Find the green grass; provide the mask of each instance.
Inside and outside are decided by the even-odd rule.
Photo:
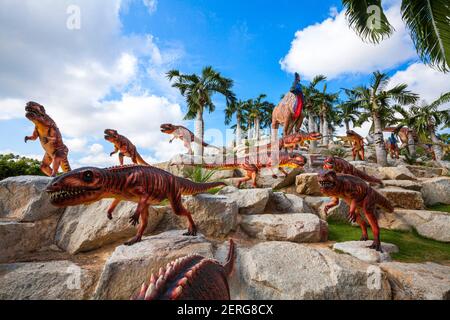
[[[450,244],[440,242],[422,237],[415,232],[407,232],[387,230],[382,229],[381,232],[381,238],[382,242],[392,243],[399,247],[399,253],[391,254],[394,261],[409,262],[424,262],[428,261],[435,262],[450,262]],[[339,242],[360,240],[361,235],[361,231],[359,227],[355,227],[341,222],[331,221],[329,223],[329,240]],[[374,239],[370,230],[369,231],[369,235],[370,239]]]
[[[450,213],[450,205],[446,204],[439,204],[430,207],[427,209],[434,211],[438,211]]]

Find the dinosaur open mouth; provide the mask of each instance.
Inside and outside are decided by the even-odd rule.
[[[326,181],[319,181],[320,186],[325,189],[335,188],[333,187],[335,187],[335,183],[334,182]]]
[[[47,189],[47,193],[49,194],[50,198],[50,202],[55,205],[61,205],[66,203],[75,201],[82,198],[87,198],[95,194],[95,193],[99,188],[94,189],[76,188],[77,189],[63,190],[55,190]]]

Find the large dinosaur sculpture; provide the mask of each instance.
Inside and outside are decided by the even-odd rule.
[[[293,130],[297,131],[300,129],[303,122],[304,116],[302,112],[303,108],[304,101],[302,92],[301,90],[300,77],[296,72],[294,83],[292,87],[291,91],[284,95],[283,99],[281,101],[274,109],[272,115],[272,130],[274,134],[278,131],[280,125],[284,126],[283,127],[283,136],[286,136],[292,133]]]
[[[356,168],[350,163],[343,159],[338,157],[330,156],[325,159],[323,165],[323,169],[328,170],[333,170],[339,173],[351,175],[358,177],[370,183],[383,184],[381,180],[375,177],[371,176],[360,170]]]
[[[171,174],[155,167],[131,165],[104,169],[90,167],[78,169],[55,178],[47,188],[52,204],[59,207],[73,206],[92,203],[107,198],[115,199],[107,212],[108,219],[112,219],[112,213],[121,201],[130,201],[138,203],[137,209],[130,219],[130,224],[139,225],[137,236],[124,244],[131,245],[140,241],[147,225],[150,205],[157,204],[168,198],[175,215],[184,216],[188,219],[189,227],[186,235],[195,236],[197,229],[189,211],[185,209],[181,201],[181,195],[193,195],[204,192],[214,187],[225,186],[223,182],[211,183],[195,183],[191,181]]]
[[[166,268],[161,268],[158,273],[152,274],[148,283],[144,282],[140,290],[132,299],[137,300],[230,300],[230,292],[227,279],[233,270],[234,260],[234,242],[230,239],[228,256],[225,265],[221,265],[217,260],[209,259],[199,255],[192,255],[178,259],[167,264]]]
[[[110,155],[111,156],[119,152],[119,159],[120,165],[124,165],[124,157],[130,157],[133,163],[143,165],[148,165],[138,152],[136,147],[129,139],[124,136],[119,134],[116,130],[110,129],[106,129],[104,132],[105,136],[104,137],[105,139],[113,144],[115,149]]]
[[[381,207],[389,212],[393,212],[394,208],[387,199],[376,191],[360,178],[350,175],[339,175],[334,171],[328,170],[326,171],[321,171],[318,176],[318,180],[321,192],[325,195],[331,197],[332,201],[325,206],[325,214],[328,214],[328,211],[339,204],[339,199],[342,198],[350,207],[348,217],[350,221],[358,223],[362,231],[361,241],[368,241],[367,227],[366,223],[361,215],[361,209],[372,230],[374,237],[373,244],[369,247],[381,252],[380,231],[376,209],[377,207]]]
[[[161,128],[161,132],[166,134],[173,135],[173,137],[170,141],[171,144],[175,139],[180,139],[184,144],[185,148],[187,148],[190,155],[194,154],[192,148],[192,143],[200,144],[204,147],[208,147],[216,149],[221,150],[220,148],[212,145],[210,145],[203,141],[199,138],[194,135],[190,130],[185,127],[171,124],[163,124],[159,127]]]
[[[44,106],[32,101],[27,103],[25,109],[27,118],[34,123],[35,127],[33,134],[24,138],[25,143],[29,140],[34,141],[38,139],[38,137],[45,152],[44,158],[41,163],[41,171],[48,176],[57,176],[60,166],[64,172],[68,172],[71,170],[68,158],[68,148],[63,142],[61,133],[53,119],[47,114]]]

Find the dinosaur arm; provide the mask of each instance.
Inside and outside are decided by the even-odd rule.
[[[37,129],[35,128],[32,135],[30,136],[26,136],[24,140],[25,142],[25,143],[29,140],[33,141],[37,140],[37,139],[39,136]]]
[[[339,198],[337,197],[332,197],[330,202],[325,206],[324,211],[325,215],[328,215],[329,210],[337,206],[338,204],[339,206]]]
[[[112,156],[118,152],[119,150],[119,149],[115,144],[114,149],[114,151],[110,153],[110,156]]]

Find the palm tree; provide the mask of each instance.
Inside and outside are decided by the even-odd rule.
[[[222,94],[226,99],[226,103],[227,107],[235,102],[235,94],[231,91],[233,84],[233,80],[224,77],[210,66],[206,66],[202,71],[201,75],[193,74],[183,75],[177,70],[172,70],[166,73],[169,81],[176,80],[172,83],[172,87],[179,89],[182,96],[185,97],[188,109],[185,119],[190,120],[195,119],[195,135],[203,141],[204,135],[204,126],[203,113],[206,108],[210,112],[215,111],[215,106],[212,100],[212,96],[216,93]],[[203,156],[203,146],[195,144],[194,149],[196,155]]]
[[[235,130],[236,140],[236,147],[240,145],[242,140],[242,136],[243,122],[246,116],[245,114],[248,107],[248,101],[239,100],[232,103],[227,106],[225,110],[225,125],[230,125],[233,115],[236,115],[236,125],[234,126]]]
[[[450,26],[449,22],[450,12],[450,4],[444,0],[402,0],[401,9],[402,17],[406,25],[409,30],[417,51],[423,62],[445,72],[450,70]],[[381,6],[381,0],[370,1],[352,0],[342,0],[350,26],[355,30],[362,39],[370,41],[374,43],[378,43],[385,38],[391,36],[394,31],[387,18]],[[380,11],[380,15],[378,19],[374,14],[373,7],[375,4]]]
[[[314,77],[312,81],[306,86],[302,88],[304,96],[305,102],[305,112],[308,117],[308,128],[309,132],[314,132],[318,131],[316,119],[317,115],[315,105],[316,107],[316,97],[319,92],[316,87],[320,83],[326,80],[326,77],[322,75],[319,75]],[[317,141],[312,141],[310,145],[312,149],[317,147]]]
[[[319,108],[320,121],[321,127],[321,132],[323,136],[323,144],[328,147],[329,141],[329,114],[332,110],[333,106],[339,97],[339,93],[327,93],[327,84],[325,83],[323,87],[323,90],[317,93],[314,100],[317,104]]]
[[[258,141],[260,138],[260,129],[266,127],[271,120],[271,113],[274,107],[274,105],[268,101],[264,100],[267,96],[265,94],[261,94],[255,99],[251,99],[247,102],[248,114],[249,119],[253,122],[254,134],[254,138]]]
[[[344,90],[346,91],[347,95],[347,100],[338,105],[337,108],[339,115],[340,119],[341,119],[345,126],[346,131],[350,131],[350,123],[352,123],[354,127],[355,123],[357,123],[360,113],[358,110],[358,106],[355,102],[355,98],[352,94],[351,92],[347,92],[349,90]]]
[[[442,142],[436,137],[436,130],[441,126],[448,129],[450,126],[450,109],[441,110],[437,109],[442,105],[450,102],[450,92],[444,94],[430,105],[425,103],[421,106],[415,106],[411,107],[410,112],[411,118],[409,123],[412,127],[422,139],[430,138],[433,144],[433,150],[436,156],[436,160],[441,160],[443,155],[441,144]]]
[[[414,116],[410,109],[403,108],[402,106],[396,105],[393,108],[397,113],[401,115],[401,118],[398,118],[397,126],[396,130],[397,134],[401,129],[405,127],[408,128],[408,132],[407,136],[408,140],[408,150],[410,157],[414,157],[416,154],[416,148],[413,130],[414,124],[413,122]]]
[[[383,131],[386,123],[391,121],[393,111],[390,107],[392,100],[400,105],[406,105],[415,103],[418,99],[417,95],[407,90],[407,84],[400,84],[390,89],[387,89],[390,79],[387,74],[376,71],[373,74],[369,87],[361,86],[347,91],[354,96],[356,106],[364,111],[359,120],[360,123],[365,120],[371,119],[373,122],[373,129],[375,140],[375,147],[377,163],[383,166],[387,166],[387,156],[384,144]]]

